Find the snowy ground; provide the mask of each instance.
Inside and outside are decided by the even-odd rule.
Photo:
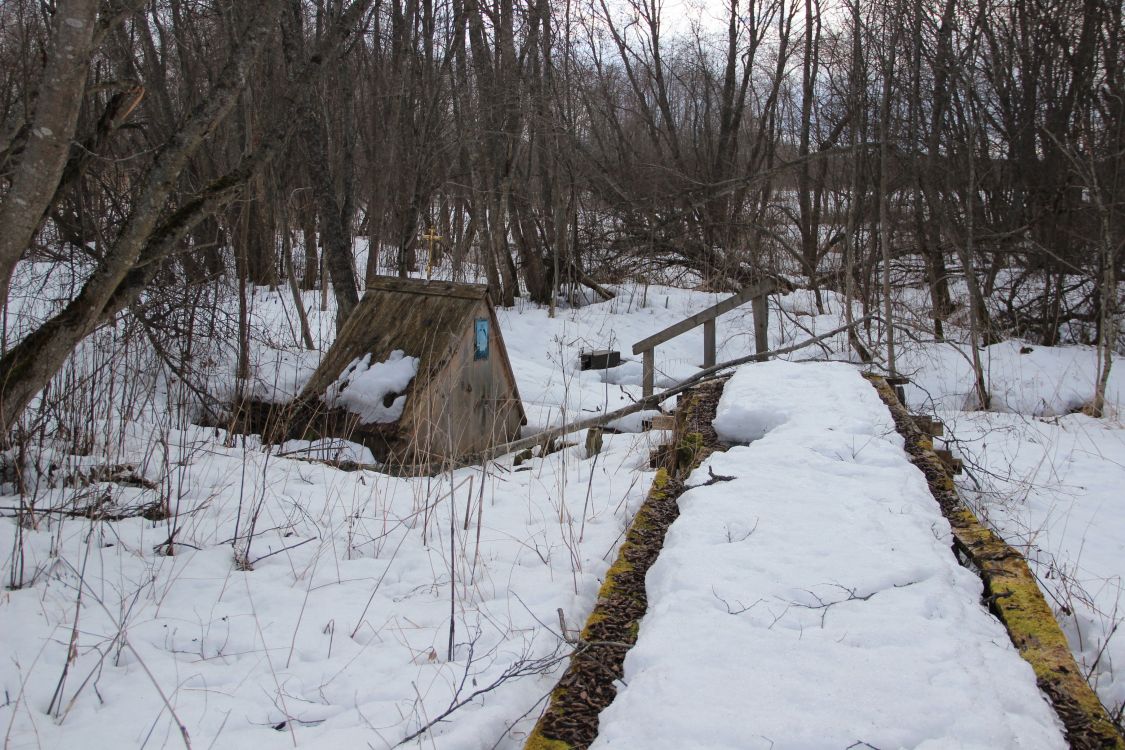
[[[446,747],[487,747],[502,739],[512,723],[541,700],[564,645],[555,635],[560,607],[572,623],[584,618],[627,521],[647,489],[648,435],[607,436],[605,452],[590,460],[574,447],[515,473],[504,463],[427,480],[400,480],[368,472],[346,473],[249,449],[222,449],[189,434],[171,436],[172,450],[193,446],[177,502],[184,516],[177,522],[46,522],[28,531],[24,553],[35,584],[4,595],[2,652],[7,740],[12,747],[65,747],[79,740],[93,748],[180,745],[165,700],[199,747],[392,746],[451,707],[514,673],[529,679],[508,679],[435,729]],[[252,544],[234,543],[253,570],[234,565],[231,541],[256,522]],[[178,524],[173,557],[158,551]],[[455,623],[453,659],[448,652],[450,618]],[[3,554],[8,558],[12,536],[5,536]]]
[[[970,366],[961,352],[950,346],[911,350],[905,364],[915,381],[905,389],[910,406],[931,409],[946,423],[947,437],[940,440],[964,460],[965,474],[957,480],[962,496],[1007,541],[1025,554],[1068,638],[1080,666],[1110,712],[1121,721],[1125,707],[1125,518],[1125,431],[1121,419],[1125,402],[1125,372],[1117,365],[1108,387],[1109,416],[1098,420],[1076,412],[1091,399],[1096,353],[1089,347],[1041,347],[1006,341],[983,350],[995,411],[964,411],[965,403],[972,403]]]
[[[18,496],[0,496],[0,574],[23,585],[0,596],[0,723],[9,747],[182,747],[181,721],[195,747],[302,746],[389,747],[431,725],[412,745],[448,748],[518,748],[562,666],[568,644],[559,636],[559,608],[569,629],[581,626],[628,522],[652,480],[646,459],[659,434],[608,435],[605,452],[593,459],[579,445],[515,469],[510,459],[427,480],[397,479],[372,472],[349,473],[297,459],[306,454],[365,458],[355,446],[263,448],[256,442],[193,426],[175,405],[191,397],[143,344],[125,348],[114,330],[98,335],[44,401],[58,422],[55,441],[22,458],[44,477],[32,490],[37,508],[130,507],[161,498],[178,514],[174,520],[93,521],[48,513],[23,529],[10,516]],[[1120,487],[1121,423],[1067,416],[1047,422],[1031,417],[1026,404],[1050,403],[1062,414],[1092,380],[1087,349],[1069,348],[1035,354],[1075,362],[1069,378],[1036,381],[997,366],[996,388],[1027,397],[999,416],[962,413],[968,389],[964,357],[945,346],[919,347],[905,358],[978,464],[1007,479],[979,496],[1002,529],[1039,529],[1032,539],[1060,570],[1079,571],[1098,598],[1089,612],[1076,607],[1080,653],[1095,660],[1091,644],[1111,640],[1096,668],[1103,701],[1120,694],[1125,660],[1111,631],[1122,576]],[[789,665],[792,690],[803,679],[810,690],[794,700],[837,699],[848,706],[857,680],[885,693],[884,672],[863,661],[833,670],[834,647],[820,629],[852,620],[893,651],[902,632],[876,629],[868,609],[929,602],[917,624],[935,629],[924,665],[896,664],[900,683],[922,693],[930,676],[971,689],[975,673],[943,672],[938,657],[955,659],[967,640],[945,640],[943,608],[973,612],[972,580],[931,556],[945,544],[927,520],[937,509],[915,508],[912,502],[863,533],[883,554],[910,555],[908,564],[844,580],[827,565],[832,538],[773,549],[773,563],[810,573],[781,594],[791,606],[774,629],[792,636],[785,623],[804,624],[805,638],[826,648],[824,664]],[[528,431],[624,406],[640,396],[640,360],[631,356],[632,343],[719,300],[721,295],[630,284],[613,300],[557,313],[524,304],[497,312],[529,418]],[[296,392],[318,363],[320,352],[302,352],[289,296],[258,290],[252,295],[254,394],[279,399]],[[857,476],[832,478],[842,489],[892,470],[893,436],[852,422],[818,444],[861,456],[838,461]],[[839,304],[820,317],[805,292],[773,300],[770,347],[777,348],[840,325]],[[695,372],[702,361],[702,332],[696,329],[656,350],[658,387]],[[730,499],[716,496],[718,531],[733,552],[766,538]],[[753,351],[748,305],[719,319],[719,362]],[[217,347],[194,358],[219,397],[232,394],[233,351]],[[997,731],[1042,725],[1036,701],[1015,692],[996,697],[991,709],[1013,714]],[[974,623],[976,657],[1021,680],[990,625]],[[580,349],[619,348],[627,361],[606,372],[578,372]],[[793,525],[823,513],[846,523],[857,506],[841,503],[812,508],[775,503]],[[104,464],[132,463],[156,489],[109,483],[90,471]],[[333,314],[311,292],[304,297],[318,347],[330,344]],[[718,595],[746,613],[720,620],[750,623],[765,610],[732,584]],[[784,431],[778,423],[764,440],[714,459],[717,473],[739,475],[743,470],[720,462],[747,459]],[[845,358],[843,336],[797,353],[794,358]],[[807,605],[846,594],[834,582],[872,598],[817,611]],[[759,474],[773,482],[803,474],[763,465]],[[965,742],[992,735],[962,716]],[[686,517],[710,513],[711,501],[687,500]],[[1013,367],[1029,359],[1012,348],[995,354]],[[1003,452],[993,451],[998,427],[1013,440]],[[1123,375],[1118,369],[1112,397],[1120,409]],[[1042,531],[1065,508],[1071,521]],[[452,660],[448,648],[451,612],[455,630]],[[18,304],[9,331],[21,330]],[[878,746],[872,733],[849,732]],[[707,607],[719,600],[704,590]]]
[[[977,412],[949,415],[947,419],[968,468],[961,492],[1002,536],[1026,556],[1059,619],[1086,676],[1107,706],[1120,717],[1125,697],[1125,575],[1125,428],[1080,414],[1046,417]]]
[[[772,363],[741,368],[725,388],[715,425],[721,439],[748,443],[714,455],[689,477],[681,510],[648,577],[649,611],[641,625],[637,644],[626,656],[624,682],[614,703],[603,712],[597,748],[773,748],[870,747],[1065,748],[1054,714],[1037,689],[1033,672],[1013,648],[1002,626],[980,605],[981,580],[958,564],[951,550],[951,533],[920,471],[908,461],[889,415],[871,386],[849,365]],[[713,474],[730,480],[704,485]]]
[[[49,512],[27,529],[4,517],[0,543],[5,578],[21,582],[0,601],[0,624],[9,635],[0,646],[0,713],[9,747],[63,747],[78,741],[97,747],[182,745],[181,722],[194,747],[355,744],[390,747],[429,725],[419,742],[451,747],[517,747],[554,682],[569,646],[559,635],[559,609],[570,629],[583,623],[626,526],[652,480],[647,457],[661,433],[606,435],[604,453],[590,458],[577,446],[515,469],[510,459],[429,480],[397,479],[371,472],[348,473],[298,459],[308,455],[365,459],[357,445],[312,446],[293,441],[277,448],[191,425],[170,404],[184,395],[141,347],[116,360],[112,332],[89,343],[76,380],[91,411],[66,412],[67,433],[88,436],[83,456],[48,447],[33,462],[45,476],[33,489],[35,507],[56,510],[129,508],[164,498],[177,515],[173,520],[92,521]],[[717,301],[718,295],[636,286],[609,303],[562,311],[552,320],[543,309],[526,306],[500,311],[501,324],[530,417],[529,431],[623,405],[639,396],[640,365],[627,353],[631,342]],[[252,294],[254,378],[248,387],[258,397],[283,398],[296,392],[317,364],[319,353],[300,351],[290,299],[259,289]],[[661,348],[657,361],[662,383],[693,371],[702,359],[702,337],[696,333]],[[233,351],[216,347],[207,354],[212,391],[222,398],[232,394]],[[578,372],[581,348],[622,348],[628,361],[609,372]],[[107,483],[90,473],[107,462],[133,465],[155,489]],[[320,309],[312,292],[305,297],[316,341],[328,344],[333,309]],[[723,357],[746,353],[741,313],[733,313],[723,343]],[[121,381],[95,378],[116,368],[127,370]],[[455,626],[452,660],[448,646],[451,615]],[[19,501],[11,495],[1,502],[11,510]]]

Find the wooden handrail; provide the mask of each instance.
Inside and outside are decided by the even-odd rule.
[[[778,285],[771,279],[746,287],[736,294],[722,301],[637,342],[633,347],[633,354],[643,354],[642,377],[642,388],[644,397],[652,396],[654,390],[655,360],[654,351],[656,346],[691,330],[701,324],[704,328],[704,355],[703,368],[715,365],[716,345],[716,318],[752,300],[755,335],[755,351],[763,360],[768,347],[767,327],[768,317],[767,296],[778,291]]]
[[[432,475],[455,468],[479,464],[503,455],[537,445],[545,444],[552,438],[556,438],[587,428],[605,425],[614,420],[644,410],[658,408],[659,404],[685,391],[692,386],[713,377],[721,377],[722,371],[773,356],[788,354],[821,342],[879,317],[873,314],[855,320],[848,324],[792,345],[771,351],[762,351],[728,361],[703,369],[657,395],[650,395],[617,410],[582,419],[557,427],[546,429],[533,435],[453,459],[409,467],[425,475]],[[386,471],[386,466],[375,464],[355,464],[353,468]]]
[[[771,280],[746,287],[736,294],[714,305],[641,340],[633,345],[633,355],[639,354],[686,332],[742,305],[754,298],[771,294],[777,291],[777,284]]]

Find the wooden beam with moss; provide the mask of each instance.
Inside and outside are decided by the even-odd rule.
[[[569,666],[551,695],[549,704],[525,743],[525,750],[585,750],[597,736],[599,713],[617,696],[614,682],[622,676],[624,656],[638,637],[640,620],[648,609],[644,578],[660,551],[666,531],[678,515],[677,499],[683,490],[682,480],[712,452],[721,447],[711,425],[722,385],[718,382],[701,385],[681,398],[671,445],[664,452],[669,464],[659,468],[646,498],[630,526],[615,561],[608,570],[599,591],[596,603],[583,628]]]
[[[1048,697],[1064,727],[1069,747],[1084,750],[1125,750],[1125,741],[1094,691],[1083,677],[1060,627],[1024,557],[979,521],[971,509],[961,501],[948,469],[935,452],[931,438],[921,430],[896,396],[892,387],[882,377],[870,376],[871,381],[890,411],[912,462],[922,470],[939,505],[952,528],[955,550],[974,565],[984,583],[986,600],[991,610],[1004,625],[1019,653],[1033,668],[1040,688]]]

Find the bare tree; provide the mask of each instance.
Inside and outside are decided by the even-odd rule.
[[[0,234],[0,288],[6,296],[13,270],[39,229],[63,177],[80,112],[92,51],[119,18],[98,19],[98,0],[60,0],[55,7],[50,50],[39,80],[32,110],[10,144],[4,144],[5,157],[14,159],[8,188],[0,198],[0,225],[5,228]]]
[[[135,197],[114,239],[72,301],[0,357],[0,418],[9,430],[29,402],[42,389],[82,339],[135,301],[158,271],[162,260],[168,258],[204,217],[212,214],[238,193],[281,148],[291,130],[289,122],[278,122],[238,167],[219,178],[201,192],[185,197],[173,211],[166,208],[192,157],[197,154],[234,106],[246,83],[251,66],[274,36],[282,9],[279,0],[261,6],[236,33],[236,41],[225,64],[209,90],[168,140],[159,148],[138,183]],[[298,101],[324,69],[325,56],[353,30],[369,4],[364,0],[354,0],[311,55],[291,91],[292,102]]]

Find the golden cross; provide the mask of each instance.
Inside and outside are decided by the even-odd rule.
[[[427,231],[422,235],[422,239],[427,240],[429,245],[429,259],[427,267],[427,279],[431,279],[433,267],[435,263],[434,244],[435,241],[440,242],[443,238],[437,234],[435,228],[431,225]]]

